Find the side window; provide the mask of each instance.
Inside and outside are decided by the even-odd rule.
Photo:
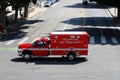
[[[46,44],[46,42],[42,41],[38,43],[37,46],[45,46]]]

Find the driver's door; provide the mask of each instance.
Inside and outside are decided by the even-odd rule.
[[[49,53],[48,42],[41,41],[35,44],[37,45],[34,46],[34,50],[33,51],[35,56],[48,56]]]

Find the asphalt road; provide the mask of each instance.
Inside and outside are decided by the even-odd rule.
[[[12,36],[10,36],[0,41],[0,79],[3,80],[37,80],[41,79],[46,80],[95,80],[119,80],[120,78],[120,57],[119,59],[120,53],[119,54],[120,48],[120,29],[118,24],[116,24],[111,16],[108,12],[106,6],[102,6],[100,4],[92,3],[88,4],[90,5],[83,5],[81,0],[60,0],[60,2],[56,3],[42,13],[39,14],[24,22],[24,25],[21,25],[21,29],[18,31],[16,35]],[[17,45],[21,43],[30,42],[31,42],[38,38],[42,36],[49,36],[50,31],[87,31],[89,34],[89,53],[90,55],[86,57],[82,57],[78,58],[74,61],[68,61],[66,58],[56,57],[36,58],[30,61],[24,61],[17,56]]]

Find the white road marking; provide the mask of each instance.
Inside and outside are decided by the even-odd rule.
[[[25,34],[22,33],[17,36],[20,37]]]
[[[67,21],[67,22],[62,30],[62,32],[65,30],[71,20],[71,19],[70,17]]]
[[[40,38],[36,38],[30,43],[32,43]]]
[[[106,43],[106,39],[103,35],[101,38],[101,43],[106,44],[107,42]]]
[[[26,37],[24,38],[19,42],[18,43],[18,44],[22,44],[23,43],[29,39],[30,38]]]
[[[118,43],[117,39],[115,37],[111,37],[113,43],[116,44]]]
[[[27,29],[23,32],[28,32],[30,30],[28,29]]]
[[[8,45],[9,45],[16,41],[16,39],[12,40],[11,40],[7,43],[5,44]]]
[[[95,38],[94,37],[90,37],[90,43],[93,44],[95,43]]]

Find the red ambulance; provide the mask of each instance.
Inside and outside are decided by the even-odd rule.
[[[32,58],[34,56],[42,57],[47,56],[54,55],[58,56],[56,55],[63,56],[67,56],[68,60],[74,60],[77,56],[88,55],[88,38],[89,36],[87,32],[51,32],[50,35],[50,39],[43,37],[39,39],[32,43],[28,43],[20,44],[18,47],[18,52],[19,56],[20,56],[26,60],[28,60]]]

